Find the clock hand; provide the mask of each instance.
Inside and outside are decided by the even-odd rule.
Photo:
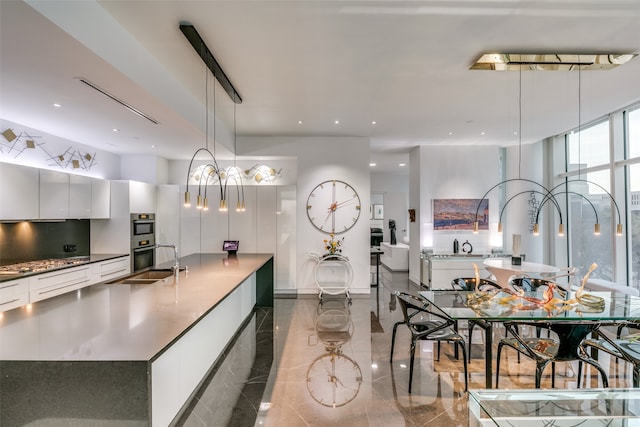
[[[350,199],[339,203],[337,201],[334,205],[336,206],[332,209],[336,210],[336,209],[344,206],[350,203],[354,202],[354,199]]]

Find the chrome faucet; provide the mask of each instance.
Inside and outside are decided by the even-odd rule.
[[[179,264],[179,260],[178,249],[176,245],[170,244],[156,244],[155,247],[157,248],[164,247],[173,248],[174,252],[174,265],[171,267],[176,278],[178,278],[179,270],[180,269]]]

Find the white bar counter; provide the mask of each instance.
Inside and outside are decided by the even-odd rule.
[[[169,425],[255,306],[271,306],[273,301],[273,256],[269,254],[239,254],[231,259],[225,254],[195,254],[180,259],[181,266],[188,266],[188,273],[181,272],[177,281],[172,277],[153,284],[99,284],[6,312],[0,319],[0,425],[9,426],[40,422],[69,422],[75,425]]]

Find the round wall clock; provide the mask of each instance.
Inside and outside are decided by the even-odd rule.
[[[319,230],[328,234],[340,234],[346,232],[354,226],[360,216],[361,208],[361,204],[359,196],[353,187],[345,182],[337,180],[329,180],[319,184],[313,189],[309,195],[307,203],[307,215],[312,224]]]
[[[362,384],[363,378],[361,371],[357,363],[337,350],[319,357],[312,362],[307,371],[307,387],[310,394],[321,405],[334,408],[343,406],[352,401],[357,395]]]

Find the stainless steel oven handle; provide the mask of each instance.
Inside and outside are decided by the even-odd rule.
[[[140,252],[154,250],[155,248],[155,246],[143,246],[145,247],[134,248],[133,251],[136,252]]]

